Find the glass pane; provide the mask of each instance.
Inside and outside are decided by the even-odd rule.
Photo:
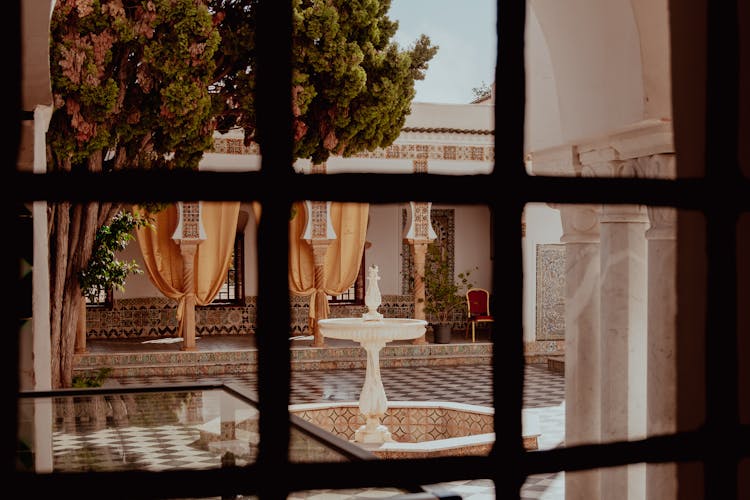
[[[703,403],[697,389],[703,384],[703,334],[702,321],[678,322],[678,303],[692,306],[680,308],[680,318],[699,315],[705,306],[702,238],[706,221],[696,212],[662,208],[615,205],[528,205],[524,212],[525,289],[524,294],[524,347],[527,365],[524,393],[524,421],[537,429],[539,450],[563,446],[638,439],[677,432],[678,395],[686,428],[703,420]],[[677,481],[673,467],[637,464],[594,472],[565,473],[565,483],[576,490],[571,495],[585,497],[602,487],[609,491],[631,488],[638,492]],[[564,474],[539,479],[545,491],[553,478],[557,485]],[[675,498],[672,489],[656,497]],[[683,260],[677,261],[678,249]]]
[[[114,294],[111,308],[87,308],[85,319],[85,334],[77,337],[73,374],[74,384],[86,384],[99,376],[99,383],[108,378],[118,380],[123,384],[164,382],[175,376],[188,380],[207,380],[206,376],[234,375],[254,387],[256,357],[255,344],[257,283],[256,214],[258,206],[252,202],[201,203],[200,230],[194,237],[181,238],[176,233],[180,212],[174,204],[167,204],[152,216],[152,225],[132,232],[133,239],[115,255],[119,261],[135,264],[136,272],[129,273]],[[181,334],[178,316],[180,295],[183,291],[183,275],[192,272],[196,295],[192,335]],[[221,275],[221,264],[226,259],[230,259],[229,269]],[[208,356],[211,362],[200,364],[196,356]],[[36,290],[37,297],[44,297],[47,292]],[[218,303],[209,295],[214,292]]]
[[[295,38],[293,78],[295,105],[296,170],[307,173],[354,172],[464,174],[486,173],[492,170],[494,158],[494,137],[492,88],[496,55],[495,15],[496,7],[494,0],[473,1],[470,9],[449,0],[399,0],[390,3],[390,10],[377,12],[358,5],[340,9],[356,11],[337,16],[338,30],[328,26],[327,37],[321,37],[315,27],[331,22],[325,10],[301,9]],[[335,65],[325,65],[318,62],[336,57],[336,46],[344,46],[354,55]],[[368,29],[351,26],[359,14],[368,18]],[[396,56],[411,59],[411,69],[396,62]]]
[[[494,441],[490,365],[492,349],[487,310],[473,335],[468,321],[467,290],[487,292],[482,305],[488,306],[491,295],[490,211],[483,205],[433,205],[426,203],[344,205],[321,202],[301,205],[292,223],[303,227],[290,230],[290,236],[303,235],[292,246],[292,269],[301,269],[293,280],[292,331],[301,333],[292,343],[292,413],[383,458],[415,458],[488,453]],[[322,316],[323,307],[315,303],[319,338],[310,324],[310,308],[317,279],[329,279],[327,289],[350,285],[342,279],[348,274],[354,279],[360,251],[365,252],[366,269],[365,305],[356,307],[338,306]],[[317,223],[324,228],[328,222],[336,235],[346,228],[347,239],[311,238]],[[368,418],[370,396],[382,392],[377,404],[384,403],[382,417]],[[315,259],[315,252],[327,251],[325,265]]]
[[[698,317],[694,323],[680,322],[681,334],[677,335],[677,304],[692,304],[689,308],[680,308],[680,317],[699,313],[704,306],[705,275],[698,264],[689,265],[690,259],[703,257],[700,235],[705,231],[703,218],[692,212],[663,208],[616,205],[544,205],[528,204],[524,213],[524,320],[524,350],[529,369],[549,377],[556,373],[560,383],[558,398],[538,405],[548,411],[557,407],[561,435],[552,439],[559,445],[567,445],[630,440],[674,432],[679,393],[683,403],[680,412],[698,424],[703,417],[703,404],[696,390],[702,383],[703,332]],[[534,393],[534,378],[527,378],[526,397]],[[679,263],[690,270],[678,273],[677,248],[685,258]]]
[[[257,426],[258,412],[253,406],[220,390],[106,394],[21,399],[19,426],[24,459],[20,463],[36,472],[99,471],[140,469],[147,470],[198,469],[215,468],[230,464],[242,465],[254,462],[257,454],[258,433]]]
[[[675,148],[673,132],[668,10],[665,2],[645,4],[633,9],[615,6],[607,10],[606,17],[592,10],[580,15],[571,15],[559,3],[528,4],[525,35],[526,97],[524,138],[527,170],[531,175],[622,177],[634,176],[672,178],[676,176],[674,161]],[[689,152],[681,151],[685,157],[698,156],[688,144]],[[649,19],[649,29],[643,29],[641,19]]]
[[[62,396],[50,398],[22,398],[19,412],[19,432],[18,469],[38,472],[99,471],[141,469],[146,470],[201,469],[244,465],[255,462],[258,449],[258,412],[254,402],[243,400],[220,389],[181,391],[108,393],[104,391],[94,395]],[[367,453],[358,451],[353,455],[345,450],[350,445],[320,431],[314,436],[293,425],[291,429],[290,460],[296,462],[323,461],[344,461],[366,457]]]

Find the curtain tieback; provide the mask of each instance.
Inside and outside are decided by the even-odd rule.
[[[329,316],[330,307],[329,306],[326,292],[322,289],[315,289],[314,293],[311,296],[309,307],[309,317],[315,319],[323,319]]]

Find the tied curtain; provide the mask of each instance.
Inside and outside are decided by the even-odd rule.
[[[240,202],[201,202],[201,218],[206,237],[197,247],[194,260],[194,288],[197,305],[206,305],[212,301],[225,281],[231,261],[235,241]],[[184,338],[184,316],[186,289],[183,278],[183,260],[179,245],[172,238],[178,222],[177,206],[173,204],[151,217],[153,228],[145,227],[137,229],[136,234],[148,275],[152,283],[167,297],[178,301],[177,315],[178,325],[178,336]]]
[[[359,271],[365,244],[369,209],[369,204],[331,202],[330,214],[331,224],[337,237],[331,241],[326,253],[324,268],[325,281],[320,288],[316,288],[314,258],[311,246],[302,238],[308,215],[302,202],[295,203],[296,214],[289,224],[289,284],[291,292],[300,296],[310,296],[309,319],[311,331],[317,319],[328,318],[329,307],[326,295],[338,295],[346,291],[355,281]]]

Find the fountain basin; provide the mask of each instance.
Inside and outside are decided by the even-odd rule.
[[[337,339],[352,340],[364,345],[368,342],[380,342],[385,343],[397,340],[415,339],[425,334],[427,322],[425,320],[406,318],[383,318],[371,320],[360,318],[329,318],[319,320],[318,324],[323,336]]]
[[[289,407],[290,412],[339,437],[353,442],[381,458],[421,458],[446,456],[488,455],[495,441],[493,408],[475,405],[447,402],[391,401],[383,417],[383,423],[391,432],[393,440],[380,443],[360,443],[355,438],[355,433],[365,421],[365,417],[360,413],[356,402],[296,404]],[[531,414],[523,414],[523,443],[526,450],[538,450],[539,425]]]

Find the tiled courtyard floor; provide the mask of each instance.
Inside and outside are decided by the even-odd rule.
[[[380,370],[388,401],[445,401],[488,406],[492,404],[491,368],[486,365],[386,368]],[[541,432],[539,449],[548,449],[561,445],[564,437],[564,375],[546,369],[546,365],[527,365],[525,378],[524,405],[526,411],[537,415]],[[357,401],[364,379],[364,370],[292,371],[291,397],[292,404],[331,401]],[[522,499],[564,500],[564,481],[561,473],[529,477],[522,489]],[[364,490],[296,492],[289,499],[332,500],[351,498],[384,498],[401,494],[397,491],[386,489],[369,489]],[[449,490],[467,499],[476,500],[495,499],[491,480],[478,480],[449,482],[424,488]],[[142,378],[132,377],[120,380],[120,384],[165,384],[197,381],[196,376]],[[258,376],[253,373],[226,375],[199,379],[204,382],[218,381],[239,383],[255,391]]]

